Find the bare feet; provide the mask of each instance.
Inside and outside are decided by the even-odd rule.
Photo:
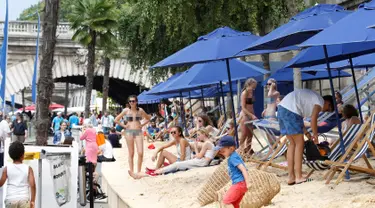
[[[134,173],[135,172],[131,172],[133,171],[128,170],[128,174],[134,179],[136,180],[140,179],[139,175]]]

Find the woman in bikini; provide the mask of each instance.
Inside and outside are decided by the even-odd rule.
[[[276,115],[276,109],[277,105],[276,101],[277,101],[280,95],[280,94],[277,90],[277,84],[275,79],[271,78],[267,80],[267,86],[268,92],[267,96],[265,100],[267,104],[267,105],[266,109],[262,112],[262,117],[266,119],[273,120],[277,120]]]
[[[140,121],[144,118],[146,120],[150,120],[151,116],[146,113],[143,109],[138,107],[137,104],[138,101],[136,95],[132,95],[128,97],[128,102],[131,108],[126,108],[115,118],[115,122],[119,125],[125,129],[125,136],[129,154],[128,160],[129,164],[129,174],[132,175],[134,174],[134,147],[136,144],[138,156],[137,173],[140,173],[142,168],[143,156],[144,149],[143,148],[143,142],[142,125]],[[120,121],[123,117],[127,124],[125,125]],[[143,124],[144,126],[147,122]]]
[[[248,153],[252,153],[251,145],[252,147],[252,139],[253,135],[252,130],[252,125],[246,125],[246,122],[253,120],[256,120],[257,118],[254,113],[254,110],[253,105],[255,102],[254,93],[252,92],[256,89],[257,83],[256,79],[250,78],[244,83],[244,88],[241,94],[241,107],[242,111],[240,116],[242,117],[240,124],[241,131],[240,144],[242,147],[244,152]]]

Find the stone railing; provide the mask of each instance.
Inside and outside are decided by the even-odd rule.
[[[37,34],[38,29],[38,25],[36,21],[10,21],[9,24],[8,34],[11,35],[19,35],[32,36],[36,36]],[[63,22],[58,24],[57,31],[57,36],[62,36],[71,38],[74,33],[75,32],[71,30],[70,25],[69,23],[65,23]],[[4,26],[5,22],[4,21],[0,21],[0,36],[3,36],[4,31]],[[41,32],[42,34],[42,29]]]

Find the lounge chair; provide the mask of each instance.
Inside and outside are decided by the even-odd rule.
[[[375,114],[373,114],[371,118],[371,124],[367,131],[366,135],[361,139],[361,137],[357,137],[351,144],[348,148],[345,153],[337,162],[329,161],[325,161],[325,163],[331,165],[331,169],[326,181],[327,185],[332,179],[336,172],[340,172],[340,173],[335,183],[336,185],[343,180],[343,178],[347,170],[350,170],[369,174],[375,176],[375,170],[369,162],[366,156],[366,153],[369,149],[374,156],[375,154],[375,149],[372,144],[372,141],[374,141],[375,133]],[[357,161],[361,158],[363,158],[365,162],[367,167],[355,166],[353,162]]]

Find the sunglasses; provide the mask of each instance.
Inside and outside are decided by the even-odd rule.
[[[131,103],[135,103],[137,101],[135,100],[130,100],[127,102]]]
[[[202,120],[198,120],[199,124],[200,123],[204,122]]]
[[[265,85],[269,86],[273,84],[272,83],[268,83]]]
[[[171,133],[172,135],[176,134],[176,131],[172,131]]]

